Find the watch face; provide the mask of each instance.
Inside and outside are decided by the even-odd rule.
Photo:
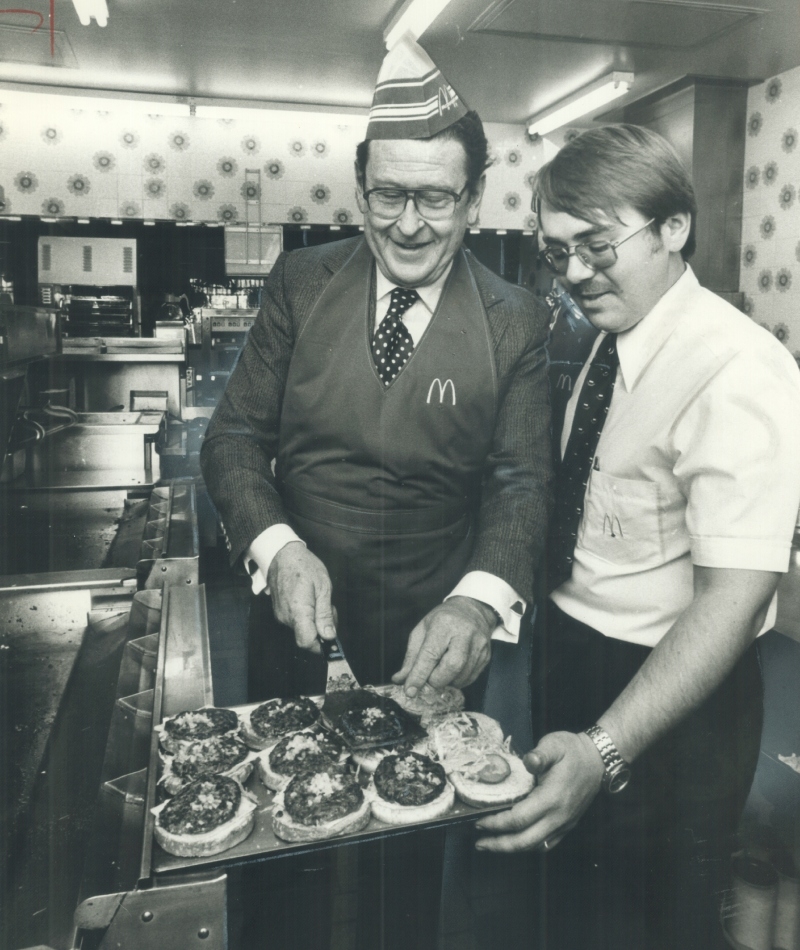
[[[609,793],[614,794],[622,791],[629,783],[631,776],[631,770],[625,767],[622,767],[612,775],[608,779],[607,789]]]

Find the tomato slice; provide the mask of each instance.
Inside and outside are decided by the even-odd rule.
[[[511,768],[507,760],[502,756],[495,754],[489,754],[486,758],[486,762],[477,773],[476,777],[479,782],[487,784],[497,784],[505,780],[511,774]]]

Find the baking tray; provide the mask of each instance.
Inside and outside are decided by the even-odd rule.
[[[275,836],[271,826],[271,808],[276,794],[264,786],[255,769],[244,787],[256,795],[258,803],[254,830],[246,839],[234,847],[219,854],[205,857],[179,857],[168,854],[152,838],[151,869],[156,874],[181,871],[202,866],[233,865],[295,853],[334,847],[430,828],[439,827],[477,819],[481,815],[502,810],[508,806],[491,806],[476,808],[457,801],[454,808],[445,816],[431,820],[400,826],[384,824],[373,817],[365,828],[359,832],[313,842],[286,842]],[[155,777],[148,784],[147,816],[145,834],[153,835],[154,819],[149,809],[155,804]],[[154,730],[154,740],[150,766],[153,776],[158,767],[158,749],[157,734]],[[253,710],[262,703],[254,703],[241,706],[228,707],[240,714]],[[321,706],[323,697],[311,697]]]

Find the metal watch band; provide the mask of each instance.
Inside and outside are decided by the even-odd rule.
[[[601,756],[604,765],[603,788],[611,794],[621,791],[628,783],[631,775],[629,764],[622,758],[613,741],[605,730],[596,724],[585,730],[585,734],[591,739]]]

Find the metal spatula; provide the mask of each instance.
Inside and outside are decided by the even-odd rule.
[[[338,636],[332,640],[326,640],[319,638],[323,654],[327,662],[326,701],[329,694],[335,692],[342,692],[360,689],[360,685],[346,659]]]

